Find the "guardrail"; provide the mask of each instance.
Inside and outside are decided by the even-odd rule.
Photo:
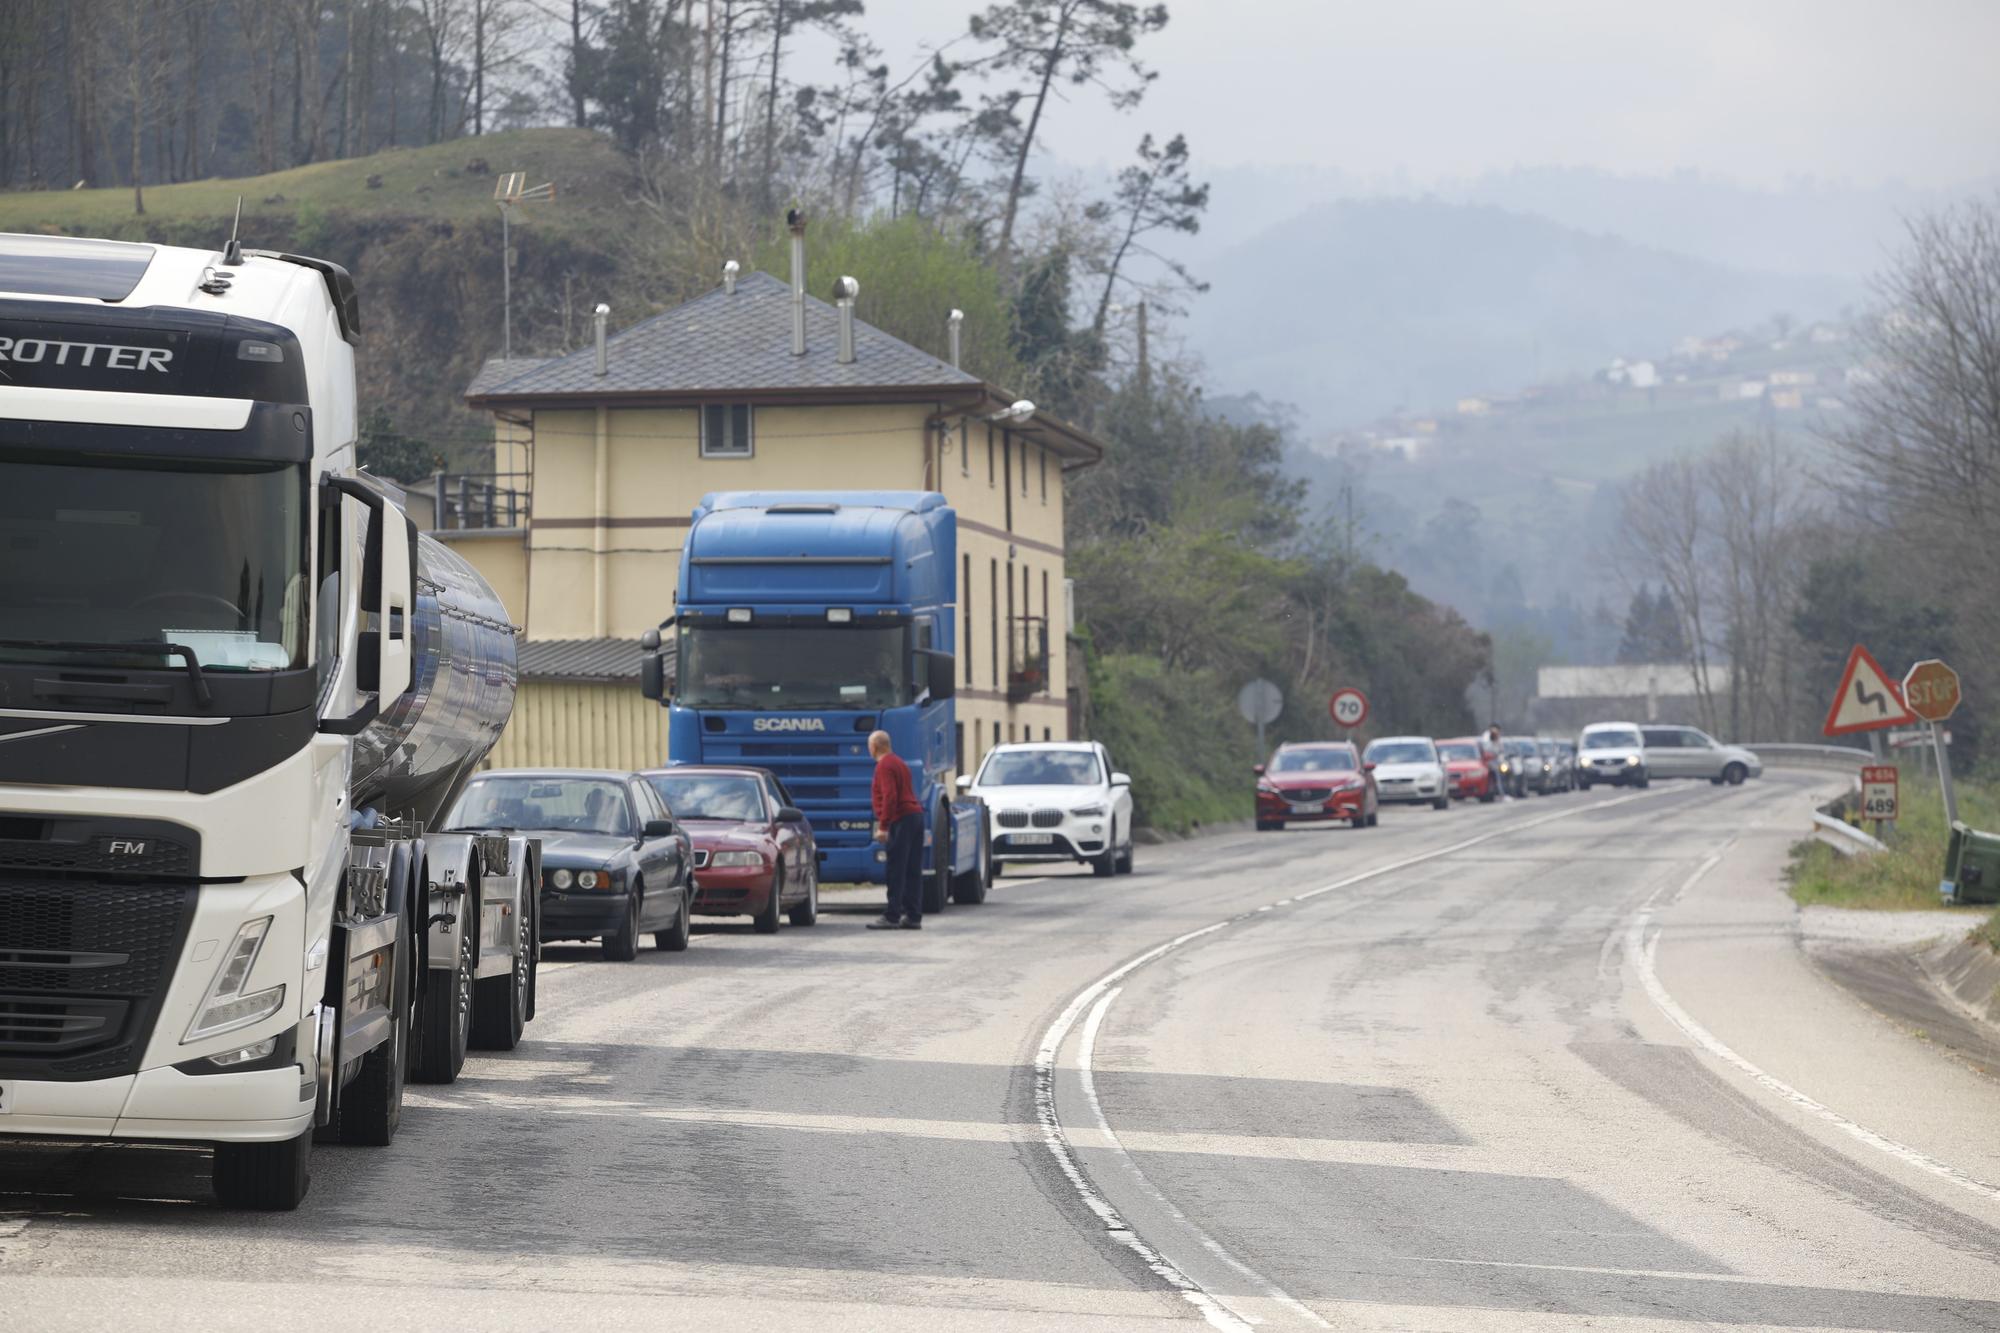
[[[1871,751],[1854,747],[1796,743],[1765,742],[1747,744],[1742,747],[1755,753],[1766,766],[1851,769],[1863,763],[1875,762]]]
[[[1846,845],[1836,845],[1837,849],[1846,852],[1851,855],[1860,850],[1873,851],[1887,851],[1887,845],[1875,837],[1835,816],[1816,810],[1813,815],[1813,822],[1817,830],[1835,835],[1837,839],[1845,840]]]

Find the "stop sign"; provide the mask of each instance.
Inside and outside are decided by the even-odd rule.
[[[1910,670],[1903,681],[1903,694],[1907,706],[1921,718],[1933,722],[1942,722],[1951,716],[1960,702],[1960,682],[1956,673],[1941,660],[1932,659],[1917,663]]]

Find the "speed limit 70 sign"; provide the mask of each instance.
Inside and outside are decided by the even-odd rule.
[[[1896,821],[1899,817],[1899,770],[1893,765],[1868,765],[1861,768],[1861,813],[1863,818],[1880,821]]]
[[[1360,690],[1348,687],[1336,691],[1329,700],[1329,714],[1337,724],[1349,728],[1358,726],[1367,718],[1369,707],[1366,697]]]

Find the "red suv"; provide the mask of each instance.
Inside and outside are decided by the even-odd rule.
[[[1446,767],[1450,795],[1455,799],[1477,799],[1482,802],[1492,802],[1498,797],[1497,776],[1488,759],[1481,737],[1465,737],[1435,742],[1439,757]]]
[[[1287,823],[1347,820],[1355,828],[1374,826],[1378,821],[1379,799],[1371,764],[1365,764],[1355,746],[1347,742],[1299,742],[1280,745],[1267,764],[1256,766],[1256,828],[1260,831],[1280,829]]]

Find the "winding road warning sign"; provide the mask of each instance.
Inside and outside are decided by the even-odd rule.
[[[1851,651],[1838,691],[1828,714],[1823,730],[1829,737],[1879,729],[1906,726],[1918,720],[1905,703],[1899,689],[1864,646],[1857,644]]]

